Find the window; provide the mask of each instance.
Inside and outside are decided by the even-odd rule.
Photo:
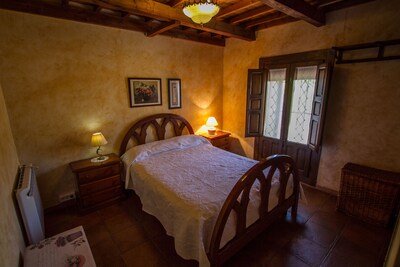
[[[311,118],[311,112],[315,90],[316,80],[317,66],[310,66],[306,67],[297,67],[295,71],[292,90],[292,97],[289,120],[288,136],[287,139],[288,141],[295,142],[306,145],[308,142],[309,131]]]
[[[266,99],[266,105],[264,117],[265,119],[264,126],[264,136],[275,138],[280,138],[281,132],[281,125],[283,110],[283,103],[285,87],[286,69],[273,69],[269,71],[267,84]]]

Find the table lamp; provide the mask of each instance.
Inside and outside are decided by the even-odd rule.
[[[208,128],[208,134],[211,135],[215,135],[216,131],[215,125],[216,126],[218,126],[218,123],[216,119],[214,118],[216,117],[209,117],[207,120],[206,125]]]
[[[108,159],[110,157],[106,156],[105,156],[100,153],[101,149],[101,146],[106,144],[108,143],[107,141],[101,132],[97,132],[92,135],[91,141],[91,145],[94,147],[98,147],[96,151],[96,154],[99,156],[92,159],[90,160],[93,162],[102,162]]]

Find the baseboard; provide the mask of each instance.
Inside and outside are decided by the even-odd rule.
[[[334,196],[338,196],[338,191],[334,190],[324,187],[319,186],[317,185],[318,186],[313,186],[305,183],[301,183],[303,187],[304,186],[309,187],[315,189],[316,189],[329,194]]]
[[[316,188],[319,190],[334,196],[338,196],[338,191],[324,187],[318,186],[317,184]]]

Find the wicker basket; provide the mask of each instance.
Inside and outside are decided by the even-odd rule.
[[[396,217],[399,210],[400,198],[400,173],[385,171],[359,165],[351,163],[347,163],[342,169],[342,174],[339,194],[337,202],[337,210],[341,211],[350,216],[355,217],[365,222],[376,225],[385,227],[390,226],[394,223]]]

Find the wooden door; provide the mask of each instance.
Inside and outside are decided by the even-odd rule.
[[[292,62],[280,56],[278,62],[273,61],[262,65],[263,69],[250,71],[254,73],[262,73],[264,84],[258,83],[252,83],[253,76],[249,75],[249,84],[253,85],[252,89],[248,91],[247,117],[246,136],[256,136],[254,150],[256,159],[264,158],[274,154],[286,154],[292,157],[296,162],[302,181],[314,185],[316,181],[321,150],[320,145],[323,126],[323,117],[326,108],[327,86],[329,84],[328,65],[326,60],[317,60],[313,58],[306,60],[297,54]],[[257,98],[250,92],[258,92],[258,104],[253,106],[253,111],[251,111],[251,103]],[[257,106],[257,117],[250,115]],[[249,125],[254,125],[251,130]],[[256,84],[257,90],[253,88]]]

